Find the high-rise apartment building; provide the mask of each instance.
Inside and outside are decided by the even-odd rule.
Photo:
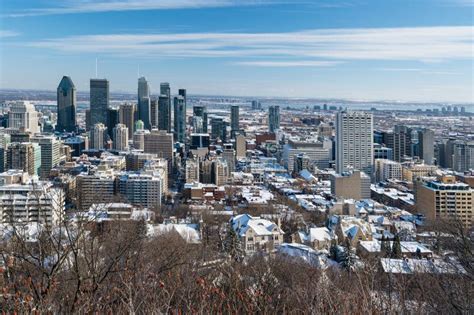
[[[109,81],[106,79],[91,79],[90,82],[90,128],[94,128],[92,127],[101,122],[105,127],[108,122],[109,94]]]
[[[159,158],[163,158],[167,160],[169,164],[168,170],[172,170],[174,156],[173,153],[173,134],[167,132],[163,130],[159,130],[153,129],[149,134],[145,134],[144,139],[144,153],[152,153],[157,154]]]
[[[185,98],[180,95],[174,98],[174,136],[176,141],[181,143],[185,143],[186,131],[186,105]]]
[[[125,125],[128,129],[128,135],[130,139],[133,137],[134,129],[135,105],[133,104],[121,104],[119,108],[119,121],[120,123]]]
[[[8,113],[8,127],[11,128],[21,129],[22,128],[31,133],[39,133],[40,131],[39,123],[38,119],[39,113],[35,109],[34,105],[29,102],[25,101],[20,101],[12,104]]]
[[[37,143],[20,143],[14,142],[9,145],[7,151],[7,158],[6,169],[11,169],[22,170],[30,175],[38,175],[40,171],[41,165],[41,149]]]
[[[268,123],[269,131],[273,133],[274,132],[279,129],[280,129],[280,107],[278,106],[271,106],[269,107],[268,118]]]
[[[76,130],[76,89],[70,77],[66,76],[63,76],[62,80],[61,80],[57,89],[57,119],[56,130],[60,132],[64,131],[71,132]]]
[[[117,124],[113,129],[113,148],[116,150],[120,151],[124,151],[128,149],[128,128],[123,124]]]
[[[373,119],[372,114],[363,112],[351,112],[343,111],[337,113],[336,122],[336,172],[341,173],[351,169],[363,171],[371,177],[373,165]]]
[[[90,142],[90,148],[93,149],[99,150],[104,149],[105,145],[106,136],[107,128],[104,124],[101,123],[97,123],[91,128],[90,133],[90,138],[89,136]]]
[[[79,174],[76,178],[76,184],[77,202],[78,208],[84,211],[88,210],[93,204],[104,203],[111,203],[117,200],[115,193],[116,180],[115,175],[112,169],[102,169],[92,173],[87,174],[85,173]]]
[[[131,204],[145,207],[151,210],[160,208],[163,194],[162,187],[162,178],[154,174],[136,173],[128,173],[119,177],[119,181],[118,185],[120,194]]]

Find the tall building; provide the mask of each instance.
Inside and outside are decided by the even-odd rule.
[[[269,131],[273,133],[274,132],[279,129],[280,129],[280,107],[278,106],[271,106],[269,107],[268,118],[268,123]]]
[[[32,137],[31,141],[38,144],[40,148],[41,152],[41,158],[40,177],[44,179],[48,178],[51,170],[53,168],[60,164],[61,161],[65,160],[61,153],[62,142],[55,137],[51,135],[37,135]]]
[[[241,135],[237,135],[235,140],[236,146],[236,158],[238,159],[247,157],[246,156],[246,141],[245,136]]]
[[[164,82],[160,84],[160,95],[166,95],[169,100],[171,100],[171,93],[170,84],[166,82]]]
[[[423,129],[419,131],[418,132],[419,155],[419,156],[422,160],[423,159],[425,164],[432,165],[434,164],[434,131],[429,129]]]
[[[39,133],[40,131],[38,120],[39,113],[35,109],[35,108],[30,102],[24,101],[20,101],[12,104],[8,113],[8,127],[18,129],[23,128],[27,131],[31,133]]]
[[[123,124],[117,124],[113,129],[113,148],[116,150],[120,151],[124,151],[128,149],[128,128]]]
[[[57,89],[57,119],[56,130],[60,132],[65,131],[71,132],[76,130],[76,89],[70,77],[66,76],[63,76],[62,80],[61,80]]]
[[[453,170],[460,172],[464,172],[474,168],[474,141],[455,141],[453,145],[452,154],[452,166]]]
[[[150,94],[150,90],[149,85],[145,77],[140,77],[138,80],[138,119],[143,121],[146,129],[150,129],[151,125]]]
[[[186,135],[186,105],[185,98],[180,95],[174,98],[174,133],[175,141],[182,143],[186,142],[185,141]]]
[[[159,103],[158,99],[154,98],[152,98],[150,104],[150,121],[151,129],[157,129],[158,127],[159,107]]]
[[[165,94],[161,94],[158,100],[158,108],[159,112],[158,119],[158,129],[160,130],[164,130],[169,133],[171,132],[171,105],[169,97]]]
[[[188,159],[186,160],[185,171],[185,175],[186,183],[188,183],[199,182],[200,172],[199,168],[200,162],[196,159]]]
[[[235,137],[235,133],[239,131],[240,130],[239,121],[239,107],[238,105],[234,105],[232,106],[231,107],[231,113],[230,117],[231,123],[231,137]]]
[[[128,202],[134,205],[145,207],[151,210],[160,208],[161,204],[161,199],[163,195],[162,186],[162,178],[153,174],[135,173],[128,173],[120,176],[118,185],[120,194],[125,197]]]
[[[113,128],[118,124],[120,120],[119,115],[119,110],[117,109],[110,108],[108,109],[107,118],[107,127],[108,125],[107,132],[109,138],[113,138]]]
[[[128,129],[128,135],[130,139],[133,137],[134,129],[135,105],[133,104],[121,104],[119,108],[119,121],[120,123],[125,125]]]
[[[370,177],[363,172],[356,170],[358,171],[347,172],[340,174],[331,174],[331,192],[334,196],[341,197],[347,199],[353,199],[357,200],[364,199],[370,199],[371,195],[370,187],[371,183]]]
[[[40,171],[41,165],[41,151],[39,145],[36,143],[18,143],[17,142],[9,144],[7,151],[7,159],[6,168],[11,169],[22,170],[30,175],[38,175]]]
[[[207,133],[208,131],[208,116],[207,109],[205,106],[199,105],[197,105],[193,107],[193,117],[200,117],[202,120],[202,130],[200,131],[195,130],[194,132],[199,133]]]
[[[407,157],[412,156],[412,130],[406,126],[400,125],[395,125],[393,132],[382,133],[383,143],[385,143],[388,148],[392,149],[393,156],[393,160],[400,162],[406,161]]]
[[[298,141],[293,139],[289,139],[287,144],[284,145],[282,158],[283,164],[288,170],[290,172],[294,172],[295,159],[299,154],[303,154],[309,158],[309,163],[316,166],[320,169],[324,169],[329,168],[331,158],[332,148],[332,142],[326,139],[322,139],[322,141],[315,139],[308,140],[304,141]]]
[[[236,154],[234,149],[233,148],[232,144],[225,144],[224,147],[222,154],[222,158],[226,161],[228,168],[229,174],[235,171]]]
[[[225,141],[227,137],[227,129],[226,131],[227,126],[226,122],[221,118],[219,118],[215,117],[211,119],[211,135],[212,139],[216,139],[218,138],[223,141]]]
[[[150,131],[149,130],[145,130],[141,129],[136,131],[135,132],[133,135],[133,148],[134,148],[138,150],[144,150],[145,136],[145,135],[150,133]]]
[[[454,176],[444,176],[440,179],[426,182],[417,181],[415,193],[417,210],[425,215],[427,219],[432,220],[439,218],[448,219],[456,219],[461,221],[466,228],[473,227],[474,209],[474,190],[467,184],[461,182],[457,182]]]
[[[109,95],[109,81],[106,79],[91,79],[90,82],[90,127],[93,128],[96,124],[101,123],[105,126],[108,122]]]
[[[402,180],[403,176],[402,165],[398,162],[390,160],[384,159],[375,159],[375,178],[377,182],[381,181],[385,181],[391,179]]]
[[[104,146],[106,138],[107,127],[103,124],[101,123],[97,123],[91,128],[90,133],[90,148],[93,149],[99,150],[104,149],[105,146]]]
[[[9,143],[10,145],[11,139],[11,138],[9,134],[4,133],[0,133],[0,172],[4,172],[5,171],[6,161],[6,154]]]
[[[112,169],[107,169],[105,170],[99,170],[94,173],[85,174],[87,173],[79,174],[76,178],[76,188],[78,208],[84,211],[88,210],[93,204],[104,203],[111,203],[117,200],[115,193],[116,182],[114,173]]]
[[[152,153],[157,154],[159,158],[165,158],[168,162],[168,169],[170,170],[172,169],[174,156],[173,155],[173,134],[167,132],[163,130],[159,130],[153,129],[149,134],[145,134],[144,139],[144,153]]]
[[[336,122],[336,172],[341,173],[351,169],[363,171],[371,177],[373,165],[373,119],[372,114],[363,112],[349,112],[343,111],[337,113]]]

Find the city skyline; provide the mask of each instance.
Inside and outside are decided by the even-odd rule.
[[[87,91],[89,80],[95,77],[95,63],[98,59],[98,77],[109,79],[111,91],[135,92],[138,77],[146,76],[153,94],[158,93],[159,83],[167,81],[174,87],[186,87],[191,95],[220,95],[270,97],[332,98],[354,100],[392,100],[426,102],[474,102],[472,63],[472,1],[384,1],[382,5],[376,1],[233,1],[229,0],[171,1],[130,0],[63,2],[53,5],[45,1],[1,2],[0,53],[0,89],[14,88],[54,90],[63,74],[71,77],[78,91]]]

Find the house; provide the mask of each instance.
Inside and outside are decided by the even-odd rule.
[[[456,261],[447,261],[440,259],[409,259],[407,258],[401,259],[381,258],[381,264],[382,268],[385,273],[400,274],[413,274],[418,273],[441,274],[459,275],[463,275],[467,274],[466,270]]]
[[[299,231],[293,234],[292,237],[294,243],[300,243],[309,246],[314,249],[318,250],[322,250],[324,249],[329,250],[332,244],[336,242],[337,238],[332,231],[325,227],[318,227],[316,228],[310,228],[305,231]]]
[[[263,219],[260,217],[254,217],[247,214],[242,214],[231,218],[230,223],[232,227],[240,239],[246,254],[252,254],[256,252],[265,252],[270,253],[274,251],[278,245],[283,244],[283,235],[284,233],[280,227],[280,223],[276,224],[269,220]]]
[[[331,221],[334,225],[332,230],[334,230],[340,244],[344,244],[348,239],[352,247],[356,247],[359,241],[372,241],[372,233],[371,228],[369,223],[362,219],[350,216],[332,216]]]
[[[432,257],[433,252],[424,245],[418,242],[403,241],[400,242],[402,254],[404,257],[411,258],[421,258]],[[381,242],[376,240],[371,241],[361,241],[358,246],[357,251],[360,256],[367,257],[375,257],[381,255]],[[391,247],[393,246],[393,242],[389,242]]]

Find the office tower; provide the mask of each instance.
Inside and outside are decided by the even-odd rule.
[[[133,104],[121,104],[119,108],[119,121],[120,123],[125,125],[128,129],[128,135],[130,139],[133,137],[134,130],[135,114],[135,105]]]
[[[160,95],[166,95],[169,100],[171,100],[171,95],[170,84],[166,82],[164,82],[160,84]]]
[[[22,170],[30,175],[38,175],[41,165],[41,151],[39,145],[35,143],[15,143],[17,142],[9,144],[7,151],[7,162],[6,168],[11,169]]]
[[[202,120],[202,133],[207,133],[208,131],[208,116],[207,109],[205,106],[199,105],[197,105],[193,107],[193,116],[196,117],[200,117]],[[196,131],[194,132],[198,132],[198,133],[200,132]]]
[[[356,170],[350,172],[346,172],[342,174],[332,174],[330,180],[331,178],[331,194],[335,196],[340,197],[347,199],[353,199],[357,200],[364,199],[370,199],[371,193],[370,189],[371,181],[370,177],[363,172]]]
[[[222,158],[226,161],[228,168],[229,174],[235,171],[235,161],[236,159],[235,154],[236,156],[235,151],[232,145],[233,144],[224,144],[224,146],[222,154]]]
[[[158,100],[158,107],[159,111],[158,120],[158,129],[160,130],[164,130],[169,133],[171,132],[171,105],[169,97],[165,94],[161,94]]]
[[[107,132],[109,138],[113,138],[113,128],[118,124],[120,119],[119,116],[119,110],[117,109],[108,108],[107,119],[107,127],[108,125]]]
[[[83,211],[87,211],[94,204],[112,203],[117,200],[116,193],[116,179],[113,169],[100,169],[94,173],[81,173],[76,178],[76,189],[78,208]]]
[[[0,133],[0,172],[4,172],[5,171],[6,161],[6,154],[9,143],[10,145],[11,140],[10,134]]]
[[[93,128],[96,124],[101,123],[105,125],[108,123],[107,119],[109,104],[109,81],[106,79],[91,79],[90,82],[90,127]]]
[[[68,146],[72,149],[72,156],[77,157],[81,155],[83,150],[88,150],[89,148],[89,140],[87,136],[74,136],[76,137],[71,137],[64,140],[64,144]]]
[[[239,107],[238,105],[235,105],[231,106],[231,113],[230,117],[231,123],[231,136],[232,138],[235,137],[235,133],[239,131],[240,130],[239,123]]]
[[[124,151],[128,149],[128,128],[123,124],[117,124],[113,129],[113,138],[112,136],[113,142],[113,148],[116,150],[120,151]]]
[[[176,142],[184,143],[186,136],[186,107],[185,98],[180,95],[174,98],[174,137]]]
[[[407,157],[412,156],[412,143],[413,145],[412,136],[412,129],[402,125],[396,125],[393,132],[383,133],[383,143],[385,143],[387,147],[392,149],[393,155],[393,160],[400,162],[406,161]]]
[[[60,132],[64,131],[71,132],[76,131],[76,89],[70,77],[66,76],[63,76],[62,80],[61,80],[57,89],[57,119],[56,130]]]
[[[419,131],[418,132],[419,155],[419,156],[422,160],[423,159],[425,164],[432,165],[434,164],[434,131],[433,131],[429,129],[423,129]]]
[[[193,132],[196,133],[203,133],[203,121],[202,117],[193,116],[192,119],[192,124]]]
[[[241,135],[237,135],[235,140],[236,146],[236,158],[238,159],[247,157],[246,156],[246,141],[245,136]]]
[[[86,109],[85,112],[85,123],[86,127],[85,125],[87,131],[89,131],[92,126],[91,125],[91,111],[90,109]]]
[[[27,175],[20,171],[15,170],[0,174],[0,181],[5,184],[0,185],[0,222],[13,224],[18,227],[24,227],[31,223],[39,223],[46,227],[56,226],[56,224],[61,223],[64,219],[65,195],[62,189],[57,188],[50,182],[40,182],[33,180]]]
[[[219,139],[225,142],[227,133],[225,121],[221,118],[212,118],[211,121],[211,135],[212,139]]]
[[[165,158],[168,162],[169,170],[172,170],[174,156],[173,155],[173,134],[167,132],[163,130],[159,130],[153,129],[149,134],[145,134],[144,139],[144,153],[152,153],[157,154],[159,158]]]
[[[192,133],[190,136],[191,144],[190,148],[194,150],[200,148],[208,148],[210,144],[210,139],[209,134],[205,133]]]
[[[90,149],[92,149],[99,150],[104,149],[104,144],[105,144],[107,128],[104,124],[100,123],[98,123],[94,125],[90,131]]]
[[[20,101],[12,104],[8,113],[8,128],[14,128],[19,129],[24,128],[25,131],[32,133],[39,133],[40,131],[38,120],[39,113],[35,109],[35,108],[30,102],[24,101]]]
[[[438,218],[447,219],[456,219],[461,221],[466,228],[470,228],[473,224],[474,212],[473,201],[474,203],[474,190],[467,184],[456,181],[455,176],[444,176],[439,180],[434,180],[426,182],[419,181],[416,183],[415,196],[417,211],[425,215],[428,220],[433,220]]]
[[[149,85],[145,77],[140,77],[138,80],[138,107],[137,105],[138,113],[138,119],[143,121],[146,129],[151,129],[151,111],[150,90]]]
[[[44,179],[48,178],[51,170],[53,168],[60,164],[61,161],[65,160],[61,153],[62,142],[55,137],[51,135],[37,135],[32,137],[31,141],[38,144],[40,148],[41,152],[41,157],[40,178]]]
[[[119,187],[119,192],[127,201],[133,205],[135,205],[148,208],[150,210],[156,210],[160,208],[163,194],[162,187],[162,177],[157,174],[135,173],[128,173],[119,177],[118,185]]]
[[[269,108],[268,119],[269,132],[274,132],[280,128],[280,107],[278,106],[270,106]]]
[[[141,129],[142,130],[137,130],[133,135],[133,148],[139,150],[144,150],[144,147],[145,135],[150,133],[150,131]]]
[[[372,114],[363,112],[349,112],[343,111],[337,113],[336,122],[336,172],[341,173],[351,169],[363,171],[371,177],[373,165],[373,119]]]
[[[299,154],[303,154],[309,158],[310,164],[316,166],[320,169],[324,169],[329,168],[331,157],[332,150],[333,146],[331,141],[327,139],[320,141],[316,139],[306,140],[305,141],[290,139],[283,149],[282,159],[284,166],[288,168],[289,173],[294,171],[295,159]]]
[[[150,104],[150,119],[151,129],[157,129],[158,127],[159,108],[159,103],[158,99],[154,98],[152,98]]]
[[[375,143],[374,146],[374,159],[386,159],[393,160],[393,149],[383,146],[377,143]]]
[[[262,106],[261,108],[261,103],[258,101],[257,100],[253,100],[252,103],[252,110],[261,110]]]
[[[474,168],[474,141],[467,141],[459,140],[453,142],[452,149],[452,167],[454,171],[460,172],[464,172]]]

